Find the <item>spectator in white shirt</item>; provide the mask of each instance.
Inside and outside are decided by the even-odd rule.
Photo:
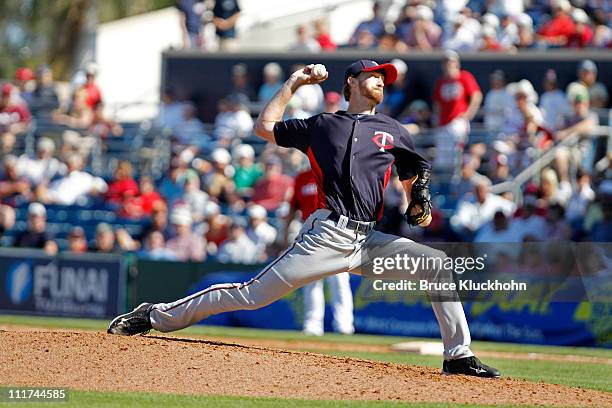
[[[516,83],[512,83],[507,86],[508,91],[514,96],[515,101],[515,105],[506,121],[505,132],[515,134],[534,134],[539,126],[543,124],[543,117],[541,112],[536,105],[538,97],[530,81],[524,79]]]
[[[215,132],[218,138],[222,140],[223,145],[229,144],[234,138],[243,138],[249,135],[253,129],[254,122],[246,106],[248,102],[247,98],[241,94],[235,93],[228,96],[222,103],[224,106],[215,119]]]
[[[486,94],[484,102],[484,122],[487,129],[494,131],[500,131],[506,120],[506,118],[512,110],[515,104],[513,97],[506,88],[506,81],[504,72],[501,70],[495,70],[490,76],[491,89]]]
[[[573,226],[581,222],[585,215],[588,207],[595,198],[596,195],[591,186],[591,178],[589,174],[583,170],[579,169],[577,173],[576,182],[576,186],[567,204],[565,217]]]
[[[258,245],[260,253],[264,253],[267,247],[271,245],[276,241],[278,234],[277,230],[267,222],[268,218],[266,209],[260,205],[255,204],[248,207],[249,225],[247,230],[247,234],[250,239]]]
[[[468,24],[468,18],[462,14],[457,14],[452,19],[452,29],[448,32],[447,37],[443,43],[443,48],[453,50],[458,52],[467,51],[473,51],[477,49],[477,40],[478,38],[474,31],[473,27]]]
[[[160,106],[160,111],[157,120],[158,126],[167,127],[173,130],[182,122],[183,112],[183,103],[176,100],[176,96],[173,90],[169,89],[166,89],[163,94],[162,98],[162,102]]]
[[[184,185],[184,193],[182,198],[190,212],[194,223],[197,224],[203,221],[204,211],[209,198],[208,194],[200,189],[200,180],[196,171],[192,169],[187,169],[183,175]]]
[[[217,258],[219,262],[224,263],[249,264],[253,264],[258,262],[257,245],[249,239],[245,232],[244,221],[236,219],[231,224],[229,238],[221,244],[217,254]]]
[[[211,141],[211,137],[205,133],[204,125],[196,115],[196,108],[193,103],[190,102],[182,104],[182,115],[179,122],[174,125],[174,134],[181,145],[194,145],[200,147],[204,146]]]
[[[516,208],[514,203],[502,197],[489,192],[491,182],[484,176],[477,179],[475,184],[473,196],[465,198],[459,201],[456,212],[451,219],[451,225],[456,232],[465,238],[469,239],[485,224],[493,219],[495,212],[502,211],[507,216],[511,216],[514,212]]]
[[[49,138],[43,137],[38,141],[37,148],[37,154],[36,158],[31,158],[24,154],[18,158],[17,169],[19,175],[27,178],[33,186],[49,183],[54,177],[65,174],[66,166],[53,156],[55,151],[55,143]]]
[[[540,108],[543,114],[544,126],[549,129],[554,130],[559,129],[563,123],[563,118],[569,111],[569,105],[565,94],[557,85],[557,77],[556,73],[553,69],[549,69],[546,73],[543,83],[543,87],[545,91],[540,98]]]
[[[51,203],[65,205],[69,205],[78,204],[85,201],[90,196],[95,196],[106,192],[108,188],[107,184],[102,178],[94,176],[82,170],[84,162],[81,156],[77,154],[73,154],[66,159],[67,169],[67,175],[52,182],[47,189],[40,190],[41,199],[46,203]]]

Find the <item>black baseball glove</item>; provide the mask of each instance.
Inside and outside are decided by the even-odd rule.
[[[430,170],[421,170],[418,174],[418,178],[414,183],[411,192],[411,201],[405,214],[406,220],[409,225],[418,226],[428,218],[432,210],[429,186]],[[416,213],[412,213],[417,205],[423,209]]]

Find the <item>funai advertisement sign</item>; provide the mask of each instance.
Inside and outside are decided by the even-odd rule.
[[[0,251],[0,312],[28,313],[46,315],[99,318],[110,317],[122,312],[125,304],[125,269],[120,258],[113,256],[93,256],[89,253],[86,258],[69,256],[50,257],[31,252],[20,254],[12,251],[10,255]]]

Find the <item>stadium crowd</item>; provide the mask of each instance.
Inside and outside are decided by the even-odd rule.
[[[125,159],[118,162],[111,178],[91,171],[91,148],[98,141],[122,137],[123,127],[103,115],[103,93],[96,84],[97,67],[91,64],[73,80],[71,101],[64,107],[55,93],[51,68],[42,65],[35,73],[27,68],[18,68],[13,81],[3,83],[0,104],[0,125],[2,161],[0,172],[0,237],[5,245],[43,249],[49,253],[65,250],[73,252],[132,252],[154,259],[259,263],[279,253],[301,226],[296,214],[295,197],[313,189],[312,183],[301,184],[294,192],[295,179],[308,170],[306,158],[298,151],[261,143],[252,137],[253,118],[248,106],[254,101],[265,102],[278,90],[287,75],[274,61],[263,67],[261,88],[253,89],[244,63],[232,69],[233,90],[219,103],[215,124],[204,124],[198,119],[194,104],[177,98],[172,89],[165,89],[156,126],[172,135],[171,158],[165,174],[157,180]],[[400,235],[447,241],[508,242],[571,240],[612,241],[612,158],[605,139],[589,138],[609,106],[607,88],[597,81],[598,67],[588,59],[578,65],[576,82],[560,85],[552,68],[542,77],[544,92],[539,96],[529,80],[507,83],[504,72],[498,69],[490,74],[490,90],[484,95],[472,74],[462,68],[459,54],[449,49],[442,62],[443,74],[437,81],[431,104],[421,99],[406,103],[407,66],[402,60],[393,60],[399,73],[398,81],[388,88],[380,110],[399,119],[434,163],[433,191],[439,191],[433,225],[426,229],[409,229],[401,219],[407,203],[398,176],[393,176],[385,197],[385,210],[378,228]],[[334,112],[347,106],[342,96],[316,85],[301,87],[290,103],[284,118],[305,118],[321,112]],[[556,151],[555,160],[523,188],[521,201],[510,192],[492,193],[492,186],[512,179],[552,146],[578,134],[578,141]],[[91,228],[69,219],[70,229],[56,234],[49,228],[48,215],[64,209],[83,208],[109,215]],[[16,141],[32,128],[32,116],[64,128],[58,137],[37,135],[34,156],[18,151]],[[472,139],[477,128],[489,135],[486,140]]]
[[[376,2],[373,7],[373,17],[360,23],[355,30],[347,46],[365,49],[373,48],[402,52],[413,50],[451,49],[457,51],[509,51],[526,49],[573,48],[608,48],[612,46],[612,31],[609,26],[609,10],[606,2],[557,0],[528,1],[502,0],[486,1],[480,0],[450,0],[428,1],[415,0],[406,2],[395,19],[388,2]]]
[[[346,44],[337,44],[332,40],[325,19],[317,20],[313,25],[300,25],[296,31],[296,40],[289,50],[307,52],[332,52],[339,48],[377,49],[383,51],[405,52],[409,50],[429,51],[435,49],[451,49],[457,51],[513,51],[527,49],[573,48],[612,48],[612,31],[609,20],[610,8],[608,2],[592,0],[424,0],[389,1],[380,0],[373,2],[372,17],[359,23]],[[193,0],[179,0],[177,5],[182,17],[183,44],[185,48],[195,48],[212,49],[206,34],[214,32],[221,51],[235,51],[237,34],[236,25],[241,13],[238,0],[209,3]]]

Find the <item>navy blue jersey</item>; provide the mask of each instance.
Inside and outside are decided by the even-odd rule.
[[[400,180],[408,179],[416,175],[421,169],[430,169],[429,162],[415,151],[413,141],[408,132],[395,120],[383,114],[361,115],[339,111],[335,113],[324,113],[305,119],[293,119],[276,123],[274,127],[275,140],[279,146],[296,148],[305,153],[308,157],[316,178],[318,190],[318,208],[326,208],[355,220],[368,222],[376,220],[381,216],[383,207],[383,194],[391,175],[392,165],[395,164]]]

